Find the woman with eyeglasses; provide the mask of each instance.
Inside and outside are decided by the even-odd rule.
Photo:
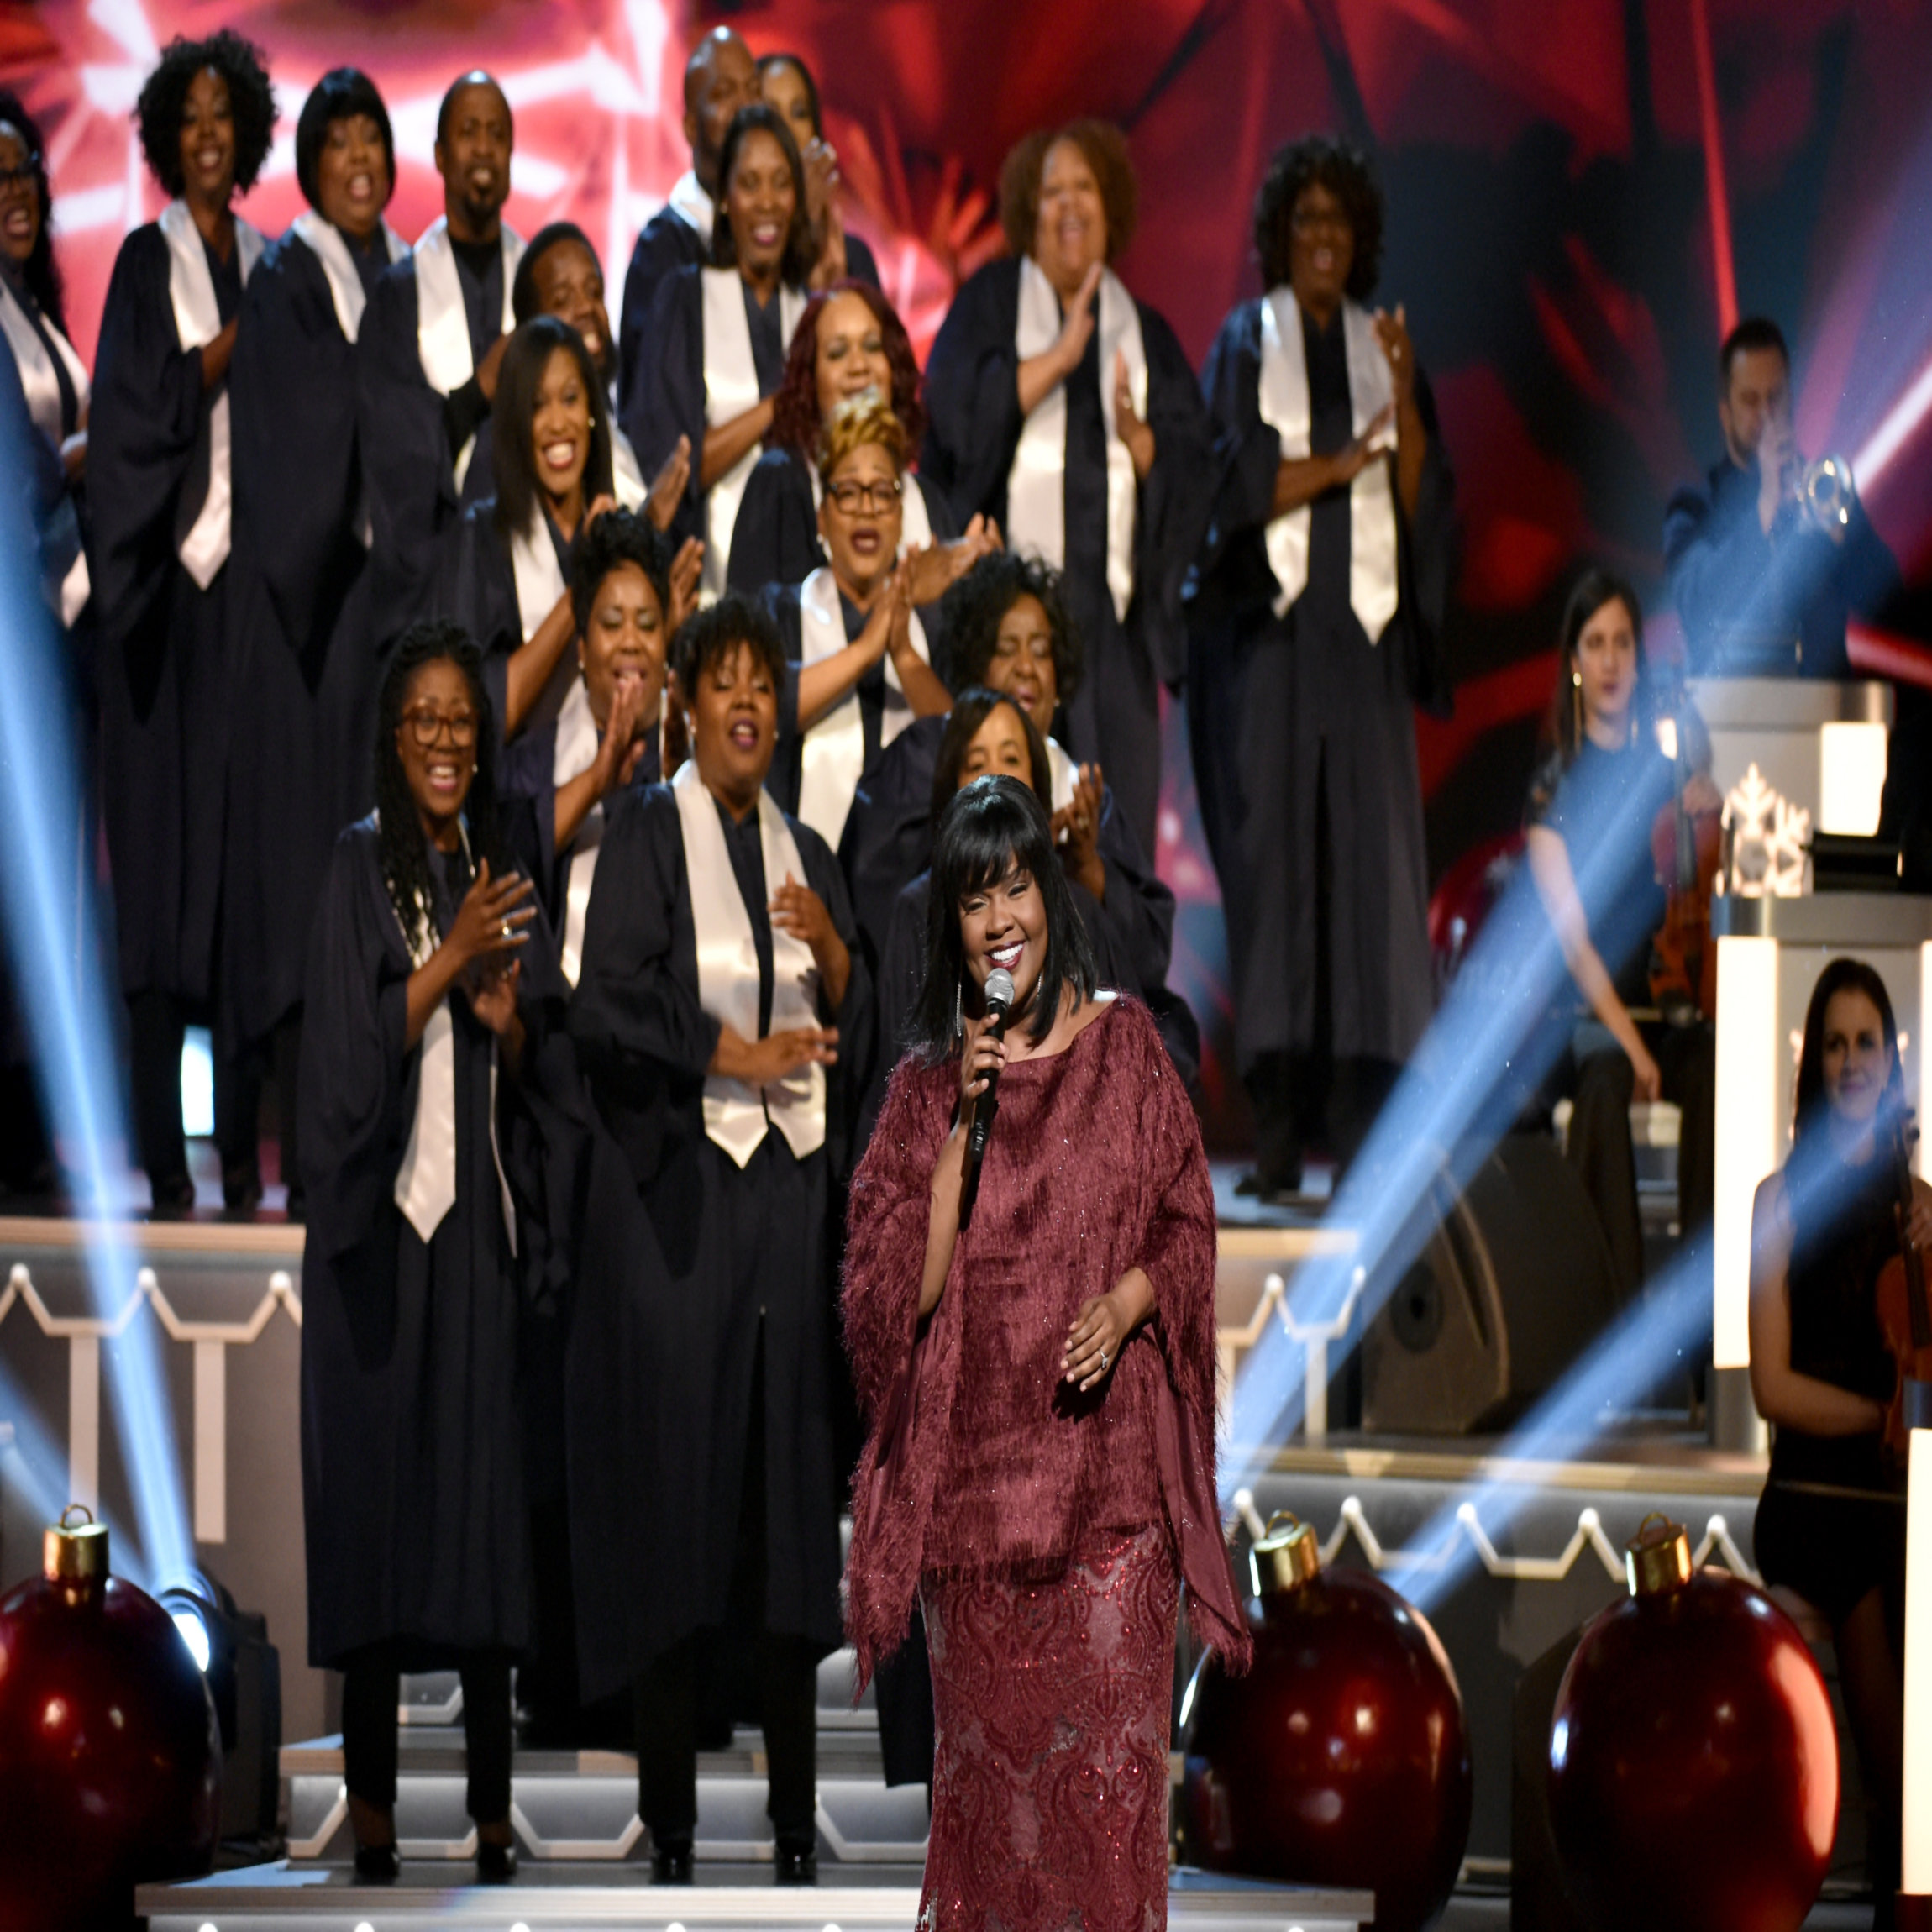
[[[426,621],[404,632],[383,677],[375,738],[376,811],[340,833],[318,893],[307,957],[299,1140],[309,1208],[303,1262],[302,1411],[310,1662],[343,1672],[344,1774],[360,1877],[395,1879],[398,1672],[455,1667],[462,1674],[470,1814],[478,1827],[478,1868],[486,1882],[512,1876],[511,1662],[532,1635],[517,1265],[528,1248],[529,1204],[543,1198],[538,1163],[573,1094],[574,1068],[561,1029],[562,990],[528,882],[509,871],[498,837],[491,707],[476,649],[455,626]]]
[[[156,222],[136,228],[121,244],[102,318],[91,438],[94,611],[103,743],[102,785],[122,985],[129,1005],[135,1137],[157,1211],[184,1211],[194,1205],[181,1120],[180,1068],[184,1026],[191,1013],[217,1023],[215,1123],[227,1208],[246,1212],[261,1199],[256,1137],[260,1079],[230,1037],[217,952],[230,739],[240,693],[228,624],[233,525],[233,406],[228,379],[244,290],[266,244],[232,205],[254,185],[272,146],[275,101],[260,51],[226,29],[198,42],[176,39],[142,87],[136,118],[150,172],[171,199]]]
[[[816,454],[822,493],[817,522],[828,560],[795,585],[769,587],[765,596],[790,661],[822,678],[838,674],[837,702],[801,705],[800,735],[782,744],[769,783],[774,796],[837,849],[856,790],[880,753],[915,717],[944,712],[950,697],[932,669],[925,629],[911,601],[914,560],[900,559],[907,449],[904,430],[882,400],[868,396],[837,411],[825,425]]]
[[[297,120],[294,161],[307,208],[262,255],[244,289],[228,374],[232,417],[233,530],[228,619],[239,688],[225,816],[223,992],[239,1048],[273,1054],[291,1215],[302,1211],[297,1095],[306,936],[339,829],[368,810],[374,785],[370,760],[380,669],[371,639],[368,523],[358,456],[356,345],[363,312],[379,272],[407,250],[382,216],[396,179],[393,139],[386,109],[373,82],[358,69],[335,68],[315,83]]]

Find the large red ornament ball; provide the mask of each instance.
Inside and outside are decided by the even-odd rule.
[[[1472,1772],[1462,1698],[1449,1659],[1427,1620],[1394,1591],[1366,1572],[1320,1568],[1312,1532],[1305,1525],[1257,1546],[1257,1599],[1248,1608],[1256,1648],[1252,1672],[1231,1680],[1210,1652],[1189,1685],[1183,1824],[1185,1856],[1211,1870],[1373,1892],[1379,1932],[1412,1932],[1433,1919],[1449,1899],[1467,1844],[1471,1816]]]
[[[1797,1932],[1820,1891],[1833,1845],[1839,1805],[1839,1761],[1832,1711],[1821,1674],[1796,1625],[1761,1590],[1722,1570],[1692,1571],[1682,1530],[1666,1524],[1669,1536],[1645,1530],[1630,1548],[1632,1593],[1588,1625],[1558,1690],[1548,1751],[1551,1824],[1567,1883],[1595,1927],[1641,1925],[1650,1932]]]
[[[134,1585],[106,1574],[105,1531],[92,1530],[101,1546],[83,1553],[78,1567],[98,1562],[92,1574],[43,1575],[0,1599],[0,1932],[57,1932],[130,1919],[135,1883],[207,1871],[218,1831],[220,1749],[214,1709],[201,1675],[167,1612]],[[55,1531],[49,1534],[49,1568],[56,1566]]]

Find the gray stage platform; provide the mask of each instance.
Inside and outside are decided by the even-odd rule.
[[[621,1926],[653,1932],[702,1927],[708,1932],[762,1932],[764,1928],[912,1932],[919,1894],[917,1873],[901,1868],[867,1884],[846,1878],[814,1888],[778,1888],[743,1867],[704,1872],[697,1886],[674,1889],[614,1882],[609,1870],[550,1868],[533,1880],[527,1870],[507,1887],[453,1887],[406,1866],[402,1884],[381,1887],[359,1885],[345,1868],[296,1868],[286,1863],[245,1869],[186,1884],[141,1887],[135,1903],[151,1932],[269,1932],[298,1923],[307,1932],[379,1932],[428,1926],[493,1932]],[[1168,1924],[1173,1932],[1356,1932],[1373,1914],[1369,1893],[1276,1887],[1182,1871],[1169,1887]]]

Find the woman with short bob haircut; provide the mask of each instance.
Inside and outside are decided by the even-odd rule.
[[[1199,1127],[1149,1013],[1131,997],[1103,995],[1039,797],[1015,775],[988,775],[964,787],[946,807],[935,845],[927,962],[913,1035],[852,1189],[843,1300],[848,1350],[870,1429],[854,1483],[848,1623],[862,1683],[901,1646],[917,1599],[929,1637],[937,1740],[921,1922],[938,1923],[942,1901],[970,1899],[984,1922],[1140,1932],[1166,1894],[1168,1720],[1179,1588],[1184,1578],[1197,1629],[1238,1670],[1250,1647],[1215,1525],[1215,1212]],[[966,1215],[973,1126],[998,1073],[998,1113]],[[987,1025],[986,988],[995,969],[1011,974],[1014,998],[1003,1037]],[[1103,1814],[1067,1805],[1065,1781],[1090,1771],[1110,1794]]]

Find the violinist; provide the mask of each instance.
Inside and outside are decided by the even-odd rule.
[[[1622,1296],[1633,1296],[1643,1281],[1643,1247],[1628,1115],[1632,1100],[1670,1100],[1680,1108],[1679,1225],[1688,1233],[1710,1219],[1714,1121],[1714,1035],[1694,1013],[1686,1025],[1663,1021],[1653,1005],[1649,969],[1654,937],[1666,922],[1667,899],[1652,858],[1652,827],[1681,807],[1694,820],[1717,809],[1718,795],[1705,773],[1680,773],[1661,748],[1643,643],[1641,607],[1630,585],[1608,570],[1590,568],[1573,588],[1562,619],[1557,683],[1546,734],[1551,748],[1530,786],[1526,843],[1530,876],[1562,948],[1569,980],[1550,1020],[1570,1033],[1545,1094],[1573,1101],[1567,1153],[1601,1219]]]
[[[1903,1730],[1902,1634],[1905,1520],[1899,1470],[1883,1433],[1899,1370],[1878,1316],[1882,1278],[1908,1238],[1921,1255],[1932,1246],[1932,1186],[1900,1173],[1905,1109],[1895,1023],[1883,982],[1865,962],[1840,957],[1825,966],[1809,1003],[1796,1084],[1792,1153],[1784,1168],[1759,1185],[1753,1208],[1750,1296],[1751,1376],[1757,1410],[1776,1429],[1768,1476],[1753,1530],[1757,1564],[1767,1582],[1792,1588],[1829,1620],[1865,1788],[1874,1799],[1866,1872],[1883,1913],[1898,1884]]]

